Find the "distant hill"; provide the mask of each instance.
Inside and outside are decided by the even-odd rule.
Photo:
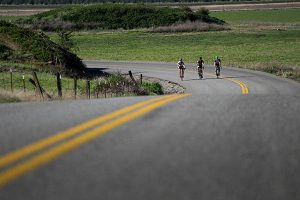
[[[117,29],[121,28],[125,29],[144,28],[169,25],[180,22],[188,21],[200,21],[208,23],[224,24],[224,21],[209,16],[208,10],[201,10],[194,12],[188,7],[177,8],[163,7],[158,7],[141,4],[114,4],[108,3],[106,4],[99,4],[85,5],[69,6],[41,13],[33,16],[25,20],[21,21],[21,23],[30,24],[35,28],[50,31],[65,29],[77,30],[86,29]]]
[[[35,63],[45,68],[45,70],[49,70],[53,72],[60,71],[66,74],[71,76],[76,75],[81,75],[84,73],[85,67],[81,60],[75,54],[68,51],[57,44],[51,41],[46,35],[41,32],[37,32],[26,28],[19,27],[10,23],[4,21],[0,21],[0,60],[25,63]]]

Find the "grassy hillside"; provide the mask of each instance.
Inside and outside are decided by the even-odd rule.
[[[212,12],[211,15],[226,21],[227,22],[235,23],[248,22],[263,22],[284,23],[291,23],[300,22],[300,9],[282,9],[278,10],[259,10],[237,11],[232,11],[216,12]]]
[[[196,59],[200,56],[204,58],[207,64],[212,64],[216,55],[220,56],[225,66],[231,66],[242,67],[267,71],[280,70],[280,68],[288,69],[293,68],[300,72],[300,59],[299,55],[300,49],[300,30],[287,30],[283,31],[273,30],[258,30],[250,32],[243,32],[232,30],[231,31],[196,33],[152,33],[140,31],[120,32],[100,32],[96,33],[82,32],[77,33],[74,38],[79,48],[78,54],[83,58],[88,59],[113,60],[157,61],[168,62],[176,62],[182,57],[188,63],[195,63]],[[51,39],[57,40],[56,36]]]
[[[182,56],[187,62],[194,63],[199,56],[203,56],[208,63],[212,63],[215,55],[219,55],[223,60],[225,65],[252,65],[256,63],[261,63],[276,62],[280,64],[287,64],[299,66],[300,60],[298,55],[300,51],[300,30],[289,30],[285,31],[269,30],[264,31],[246,32],[243,33],[235,31],[212,32],[200,33],[172,33],[168,34],[160,33],[150,33],[139,31],[135,32],[95,33],[77,33],[74,38],[79,48],[78,54],[82,57],[88,59],[123,60],[157,61],[168,62],[175,62]],[[56,41],[57,37],[51,37]]]
[[[79,75],[83,73],[85,67],[79,58],[74,54],[66,50],[60,46],[50,40],[48,36],[40,32],[35,32],[29,29],[23,28],[17,26],[4,21],[0,21],[0,60],[15,62],[28,63],[34,63],[41,66],[46,69],[53,71],[60,71],[71,75],[75,74]]]
[[[30,24],[37,28],[45,30],[70,29],[96,29],[94,28],[103,29],[116,29],[121,28],[125,29],[144,28],[166,25],[170,25],[178,22],[199,20],[204,22],[221,24],[225,22],[214,17],[210,17],[204,9],[193,13],[189,8],[185,7],[181,8],[157,7],[140,4],[96,4],[94,5],[90,5],[70,6],[57,9],[35,15],[26,20],[23,20],[24,23]]]

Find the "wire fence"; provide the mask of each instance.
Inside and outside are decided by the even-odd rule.
[[[22,98],[51,99],[79,99],[102,98],[121,96],[138,95],[148,93],[141,87],[142,79],[142,75],[140,76],[140,80],[137,82],[130,73],[126,75],[122,74],[113,74],[108,76],[86,79],[65,77],[60,74],[56,74],[29,72],[20,72],[11,70],[8,72],[0,72],[0,90],[14,94],[15,94]]]

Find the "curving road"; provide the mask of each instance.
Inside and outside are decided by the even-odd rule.
[[[206,67],[204,80],[198,80],[195,67],[188,65],[184,82],[179,81],[177,72],[174,68],[175,64],[169,63],[115,62],[85,61],[90,68],[101,68],[105,71],[115,71],[141,73],[145,76],[156,77],[180,83],[186,88],[186,96],[179,95],[168,97],[131,97],[90,100],[67,101],[59,102],[0,104],[0,183],[0,200],[23,199],[92,199],[115,200],[133,199],[192,200],[198,199],[223,200],[251,200],[255,199],[286,200],[300,199],[300,84],[264,73],[230,68],[224,68],[221,72],[223,79],[216,79],[213,75],[213,67]],[[58,131],[60,137],[53,137]]]

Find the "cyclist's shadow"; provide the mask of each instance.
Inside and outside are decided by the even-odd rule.
[[[195,80],[200,81],[202,81],[216,79],[224,79],[222,78],[218,77],[220,78],[213,77],[209,77],[205,78],[205,77],[201,79],[197,78],[191,79],[185,79],[182,81],[197,81]]]

